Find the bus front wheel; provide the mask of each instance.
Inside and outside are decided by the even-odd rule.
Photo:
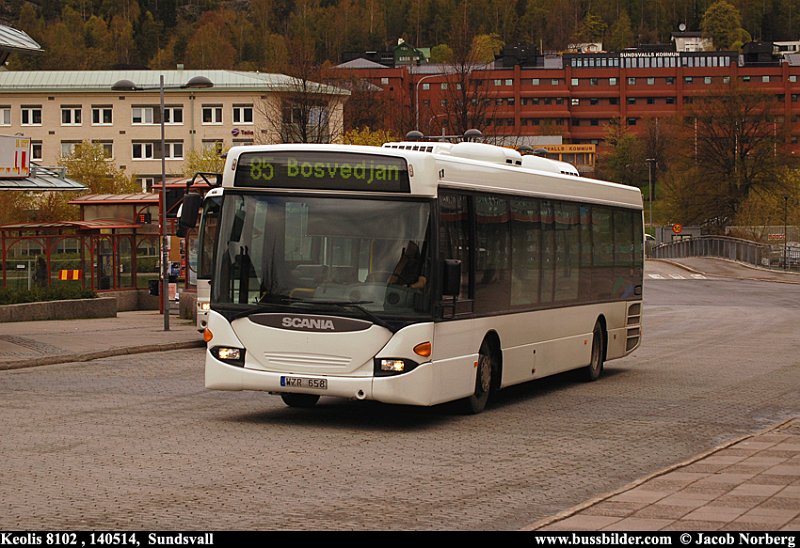
[[[481,412],[485,409],[491,390],[492,379],[496,366],[496,358],[492,348],[488,341],[484,341],[479,351],[476,375],[475,389],[474,394],[465,399],[464,403],[465,411],[471,414],[476,414]]]
[[[597,380],[600,376],[603,370],[604,365],[605,345],[605,340],[604,331],[601,322],[597,321],[593,330],[592,340],[591,361],[584,371],[584,380],[589,382]]]
[[[284,403],[289,407],[302,408],[309,408],[314,407],[321,396],[310,394],[282,393],[281,397]]]

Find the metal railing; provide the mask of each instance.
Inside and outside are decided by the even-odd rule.
[[[651,248],[650,257],[664,259],[673,259],[689,257],[716,257],[728,259],[763,267],[775,267],[782,268],[783,256],[781,252],[775,252],[771,246],[741,239],[723,236],[701,236],[662,244]]]

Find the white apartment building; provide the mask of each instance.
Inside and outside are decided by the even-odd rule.
[[[221,70],[186,70],[180,69],[163,71],[131,70],[109,71],[0,71],[0,134],[26,136],[32,140],[31,161],[44,166],[55,166],[61,156],[70,154],[76,145],[85,140],[102,144],[109,159],[142,182],[144,192],[161,178],[161,160],[163,155],[167,176],[182,176],[184,160],[189,152],[212,148],[220,149],[242,144],[283,142],[287,137],[286,128],[298,122],[298,102],[308,103],[308,97],[298,98],[298,82],[287,75]],[[336,138],[343,126],[343,106],[349,94],[346,90],[314,83],[314,104],[326,113],[313,118],[325,120],[324,127],[314,128],[327,137]],[[165,147],[161,147],[160,75],[164,76],[164,115]],[[196,76],[209,79],[213,87],[198,89],[184,87]],[[111,88],[123,80],[131,81],[138,89],[131,91],[115,91]]]

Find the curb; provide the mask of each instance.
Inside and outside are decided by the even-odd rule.
[[[687,460],[664,468],[627,484],[616,490],[596,497],[552,516],[542,519],[520,529],[522,531],[533,531],[572,516],[599,503],[644,484],[648,481],[697,462],[719,451],[748,439],[774,431],[799,418],[793,417],[751,434],[747,434],[723,443],[711,449],[694,456]]]
[[[0,371],[76,362],[84,362],[104,358],[125,355],[166,351],[173,350],[205,347],[205,342],[201,340],[189,341],[122,347],[87,353],[54,355],[31,358],[0,363]]]

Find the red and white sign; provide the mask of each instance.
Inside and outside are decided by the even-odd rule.
[[[8,136],[0,136],[0,178],[22,178],[30,176],[30,149],[31,143],[30,139],[26,137]]]

